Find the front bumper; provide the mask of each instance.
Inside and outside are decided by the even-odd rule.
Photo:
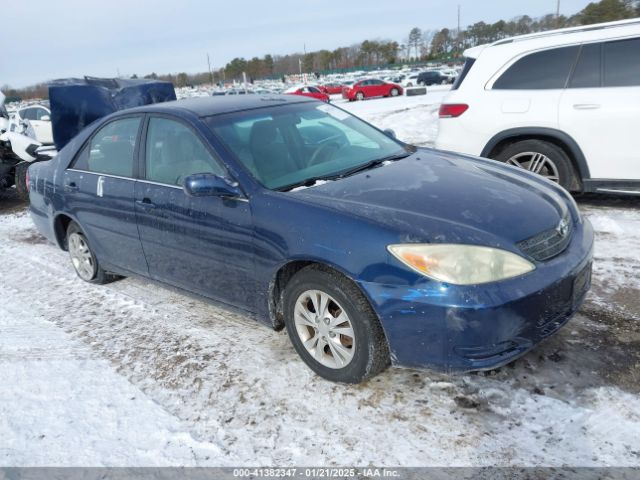
[[[393,364],[406,367],[429,368],[443,371],[458,372],[493,369],[511,362],[560,329],[575,313],[581,305],[590,286],[593,249],[593,229],[586,218],[581,225],[577,225],[571,242],[564,252],[551,260],[538,264],[535,271],[518,278],[490,284],[467,287],[447,285],[424,278],[411,285],[388,285],[364,282],[360,284],[380,318],[389,344]]]

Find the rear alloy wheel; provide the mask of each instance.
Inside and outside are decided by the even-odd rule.
[[[524,169],[542,176],[549,180],[559,184],[566,189],[569,190],[574,183],[574,171],[570,160],[564,151],[559,147],[551,143],[545,141],[532,139],[517,142],[508,146],[495,157],[495,159],[514,166]]]
[[[385,336],[381,326],[369,303],[356,286],[345,277],[329,269],[315,265],[300,270],[289,282],[283,296],[286,328],[292,344],[302,359],[314,372],[330,381],[348,383],[358,383],[383,371],[389,364],[389,354]]]
[[[391,97],[395,97],[399,95],[399,92],[397,88],[392,88],[390,92]]]
[[[71,222],[67,230],[66,243],[72,263],[77,274],[81,279],[91,283],[102,284],[109,283],[119,278],[118,276],[105,272],[100,266],[94,253],[89,245],[87,238],[80,228],[75,222]]]
[[[24,161],[17,164],[15,168],[14,181],[19,198],[24,201],[29,201],[29,193],[28,188],[26,182],[27,171],[30,165],[30,163]]]
[[[365,96],[363,92],[357,92],[356,96],[356,100],[361,101],[365,99]]]

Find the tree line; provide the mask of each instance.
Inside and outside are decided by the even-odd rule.
[[[317,72],[364,67],[374,67],[404,62],[449,60],[461,58],[464,49],[509,37],[567,27],[584,25],[640,17],[640,0],[602,0],[588,4],[582,11],[570,16],[549,14],[538,18],[523,15],[507,21],[501,20],[494,23],[478,22],[463,29],[423,30],[415,26],[402,41],[369,39],[359,43],[330,50],[324,49],[311,52],[300,52],[283,55],[266,55],[249,59],[236,57],[222,68],[214,71],[191,74],[184,72],[173,74],[148,74],[143,78],[168,80],[178,87],[227,82],[242,79],[243,71],[250,80],[306,72]],[[40,84],[23,89],[13,89],[7,86],[1,88],[9,100],[37,98],[47,98],[46,84]],[[135,74],[130,78],[139,78]]]

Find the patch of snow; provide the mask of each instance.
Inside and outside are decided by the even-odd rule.
[[[578,384],[592,373],[583,371],[580,356],[555,364],[556,350],[577,341],[576,352],[588,352],[568,327],[500,374],[450,376],[394,368],[360,386],[332,384],[314,375],[298,357],[284,332],[273,332],[250,319],[146,280],[126,279],[104,286],[89,285],[77,278],[65,253],[40,239],[27,214],[0,215],[0,260],[4,268],[0,277],[0,447],[0,465],[211,465],[327,465],[446,466],[531,465],[640,466],[636,439],[640,433],[640,398],[613,385]],[[614,213],[620,233],[638,235],[637,216]],[[573,329],[586,327],[581,315],[572,320]],[[635,243],[624,255],[640,257]],[[596,219],[596,229],[612,227]],[[601,253],[609,248],[605,235]]]
[[[320,186],[325,184],[329,182],[326,180],[317,180],[311,185],[304,185],[290,190],[290,192],[293,192],[300,191],[319,186]]]

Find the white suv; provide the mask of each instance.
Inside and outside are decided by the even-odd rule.
[[[501,40],[492,44],[475,47],[465,52],[466,63],[452,90],[441,107],[436,148],[492,158],[539,173],[573,191],[640,194],[640,18],[624,21],[559,30]]]

